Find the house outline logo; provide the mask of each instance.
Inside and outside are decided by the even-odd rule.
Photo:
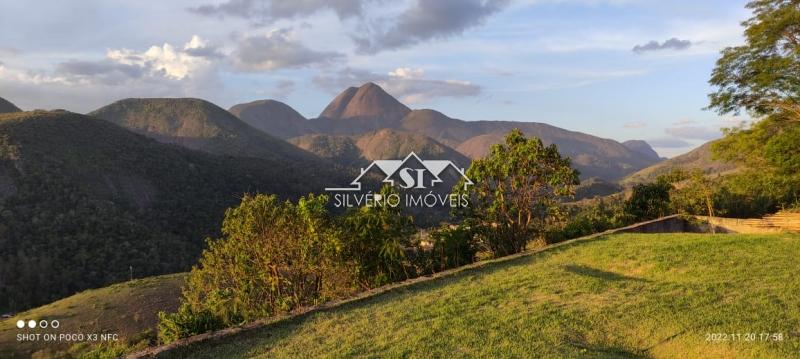
[[[404,170],[411,168],[403,165],[413,159],[419,162],[423,168],[416,171],[423,170],[432,175],[433,179],[431,183],[432,186],[443,181],[439,176],[451,166],[464,180],[464,189],[474,184],[465,174],[465,169],[457,167],[452,161],[446,160],[423,160],[413,151],[402,160],[376,160],[366,167],[361,169],[359,175],[350,183],[350,187],[332,188],[325,188],[326,191],[359,191],[362,189],[361,178],[374,168],[379,169],[385,176],[381,182],[390,184],[391,186],[395,186],[395,181],[392,177]],[[418,176],[416,185],[420,185],[417,181],[422,177],[422,172],[417,172]],[[417,188],[426,188],[424,187],[414,187]]]

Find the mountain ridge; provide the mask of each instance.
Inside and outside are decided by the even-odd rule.
[[[687,169],[700,169],[706,174],[720,174],[736,170],[737,165],[713,159],[711,151],[711,147],[716,140],[706,143],[686,153],[655,164],[630,174],[622,179],[619,183],[629,186],[640,183],[651,182],[655,180],[659,175],[667,174],[671,171],[678,168]]]
[[[348,180],[350,175],[333,171],[320,172],[303,162],[288,163],[272,159],[231,157],[189,149],[176,144],[163,143],[104,120],[65,111],[35,111],[0,114],[0,279],[0,312],[14,311],[55,300],[81,290],[127,280],[131,266],[138,277],[187,270],[194,264],[204,244],[204,238],[217,236],[225,210],[238,204],[243,194],[255,192],[274,193],[283,198],[294,199],[311,192],[321,192],[327,185]]]
[[[282,102],[274,100],[259,100],[236,105],[227,110],[232,114],[251,126],[266,133],[270,133],[276,137],[286,139],[312,133],[313,131],[311,124],[308,120],[290,106]]]
[[[628,146],[614,140],[603,138],[580,132],[563,129],[546,123],[501,121],[465,121],[453,118],[433,109],[410,109],[395,99],[374,83],[367,83],[357,88],[350,87],[341,92],[328,104],[319,117],[302,122],[309,133],[294,132],[298,137],[313,134],[344,136],[357,136],[385,129],[421,134],[438,143],[448,147],[469,158],[479,158],[487,154],[491,145],[503,142],[506,133],[515,128],[519,128],[528,136],[536,136],[546,144],[556,144],[562,154],[570,157],[583,178],[599,177],[605,180],[617,180],[629,174],[662,160],[653,154],[652,148],[642,141],[629,142]],[[281,130],[270,130],[281,123],[281,119],[269,120],[263,116],[270,125],[263,128],[278,136]]]
[[[11,102],[1,97],[0,98],[0,114],[3,113],[8,113],[19,112],[23,111],[21,109]]]
[[[297,148],[274,136],[256,129],[227,111],[206,100],[191,98],[129,98],[114,102],[89,113],[88,115],[109,121],[140,134],[156,139],[160,142],[177,144],[188,148],[216,154],[244,157],[255,157],[283,161],[300,161],[319,162],[312,154]]]

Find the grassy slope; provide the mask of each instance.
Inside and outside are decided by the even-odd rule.
[[[49,320],[58,319],[61,325],[58,330],[24,329],[25,333],[118,333],[121,339],[134,339],[148,329],[155,329],[157,322],[157,312],[162,311],[174,311],[178,305],[181,289],[185,280],[185,272],[142,279],[116,284],[103,288],[85,291],[58,301],[20,313],[12,318],[0,320],[0,357],[27,356],[36,351],[46,351],[51,352],[69,348],[69,343],[61,345],[25,342],[20,344],[16,340],[16,334],[22,332],[16,328],[17,320],[44,319]]]
[[[800,235],[721,235],[677,234],[649,235],[631,234],[615,236],[564,246],[531,256],[396,291],[334,310],[314,314],[253,332],[192,348],[187,352],[177,354],[195,357],[478,357],[634,357],[798,357],[800,349],[800,278],[796,274],[797,260],[800,256]],[[782,332],[788,339],[781,343],[741,342],[735,343],[707,343],[705,333],[734,333],[757,332]]]

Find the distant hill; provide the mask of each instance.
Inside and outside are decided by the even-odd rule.
[[[98,289],[87,290],[63,299],[18,314],[8,319],[0,320],[0,357],[8,358],[51,357],[78,357],[74,351],[67,355],[74,343],[66,342],[18,342],[15,335],[20,332],[16,325],[16,321],[34,318],[59,321],[59,331],[65,333],[114,333],[119,335],[119,339],[130,344],[135,344],[140,341],[150,341],[155,339],[159,311],[173,312],[178,308],[182,287],[185,283],[186,272],[127,281]]]
[[[711,141],[687,153],[664,161],[638,171],[625,177],[620,183],[624,185],[630,185],[654,181],[659,175],[666,174],[677,168],[691,169],[692,168],[700,168],[707,174],[715,174],[728,172],[736,169],[736,165],[712,159],[710,148],[714,141]]]
[[[273,100],[260,100],[234,106],[228,111],[254,128],[282,139],[287,139],[313,133],[310,122],[291,107],[281,102]]]
[[[594,177],[592,177],[581,181],[579,185],[576,189],[574,198],[571,200],[578,201],[612,195],[623,191],[623,187],[617,183],[607,181]]]
[[[422,109],[412,111],[405,116],[401,124],[401,128],[408,131],[422,133],[438,141],[451,147],[456,148],[465,141],[480,134],[480,130],[474,128],[464,121],[453,119],[437,111],[429,109]],[[467,156],[472,157],[469,153],[461,153]]]
[[[322,158],[344,166],[352,167],[356,168],[365,166],[369,163],[363,156],[360,149],[356,144],[354,138],[350,136],[338,135],[314,134],[310,134],[289,139],[288,141],[298,147],[314,154]]]
[[[255,157],[267,159],[293,162],[304,161],[316,161],[314,156],[270,135],[255,129],[227,111],[205,100],[189,98],[132,98],[118,101],[94,111],[90,115],[116,124],[165,143],[174,143],[189,148],[217,154],[245,157]]]
[[[401,159],[406,157],[410,152],[414,152],[423,158],[428,159],[436,159],[449,160],[460,166],[465,168],[469,166],[470,159],[450,148],[424,135],[417,133],[387,129],[383,129],[376,131],[367,133],[358,137],[356,144],[361,150],[364,157],[369,160],[386,159]]]
[[[658,154],[646,141],[640,140],[631,140],[622,142],[623,146],[644,156],[654,160],[661,160],[661,158]]]
[[[242,195],[247,192],[276,193],[285,198],[294,198],[312,192],[319,192],[332,183],[345,183],[353,176],[337,171],[311,168],[304,162],[291,163],[268,159],[219,156],[162,143],[129,131],[110,122],[64,111],[38,111],[0,114],[0,286],[0,312],[20,310],[58,299],[84,289],[102,286],[127,279],[131,266],[136,276],[153,275],[188,270],[204,246],[204,238],[217,235],[225,209],[238,204]]]
[[[9,101],[2,98],[0,98],[0,113],[4,113],[19,112],[22,110]]]
[[[442,159],[451,160],[459,166],[465,168],[469,166],[470,159],[450,148],[424,135],[416,133],[391,129],[383,129],[353,136],[316,134],[297,137],[289,140],[292,143],[323,158],[329,159],[346,166],[353,166],[358,167],[366,165],[370,161],[382,159],[401,159],[413,152],[426,159]]]
[[[572,158],[574,166],[581,171],[581,178],[597,177],[607,180],[617,180],[626,175],[653,164],[661,160],[644,141],[629,142],[627,146],[615,141],[564,129],[542,123],[499,121],[464,121],[451,118],[440,112],[428,109],[411,110],[373,83],[368,83],[358,87],[351,87],[338,94],[318,117],[303,124],[302,130],[318,135],[345,135],[353,138],[385,129],[397,130],[391,134],[410,133],[426,136],[440,145],[445,146],[469,158],[480,158],[487,154],[491,145],[502,142],[506,133],[515,128],[520,128],[526,135],[540,137],[545,144],[556,143],[561,153]],[[287,136],[287,130],[277,128],[283,121],[280,116],[274,115],[269,126],[262,127],[264,131],[279,137]],[[426,141],[411,140],[407,137],[390,143],[407,143],[403,150],[409,149]],[[269,118],[267,109],[264,114],[256,115],[257,107],[252,107],[254,114],[250,116]],[[295,143],[303,142],[307,145],[303,148],[309,149],[308,136],[306,140],[294,139]],[[302,122],[292,120],[291,125],[296,126]],[[423,151],[417,147],[413,149],[418,153]],[[294,129],[290,129],[290,133],[300,133]]]
[[[618,142],[560,128],[542,123],[522,122],[496,122],[480,121],[475,123],[465,122],[469,126],[476,129],[475,133],[483,133],[467,139],[456,147],[456,150],[472,158],[479,158],[487,155],[492,144],[503,143],[506,133],[514,128],[520,128],[525,135],[538,137],[547,145],[555,143],[561,154],[571,158],[573,166],[580,171],[582,179],[597,177],[607,180],[614,180],[657,161],[630,150]]]

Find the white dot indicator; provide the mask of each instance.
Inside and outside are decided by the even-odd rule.
[[[24,328],[25,324],[25,321],[23,320],[18,320],[17,323],[17,327],[21,329]]]
[[[35,328],[37,323],[36,322],[35,320],[32,320],[28,321],[28,327],[31,328]]]

